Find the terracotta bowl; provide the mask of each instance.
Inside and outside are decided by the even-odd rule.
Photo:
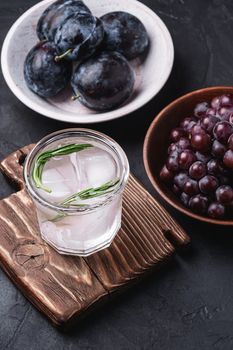
[[[203,101],[209,101],[214,97],[222,94],[231,93],[233,94],[233,87],[227,87],[222,86],[218,87],[212,87],[194,91],[183,96],[172,102],[159,113],[155,118],[149,128],[144,141],[143,158],[146,171],[151,182],[155,189],[166,202],[189,217],[208,223],[220,225],[233,226],[233,220],[217,220],[202,216],[192,212],[184,206],[172,192],[159,178],[159,173],[164,163],[167,156],[167,150],[169,142],[169,136],[171,129],[177,126],[181,121],[183,119],[191,114],[196,104]]]

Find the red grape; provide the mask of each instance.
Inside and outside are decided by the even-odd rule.
[[[166,167],[167,165],[168,170],[173,171],[171,172],[175,172],[178,171],[179,167],[179,162],[178,160],[179,156],[178,152],[172,152],[169,156],[167,160]]]
[[[232,150],[228,150],[224,155],[223,160],[224,165],[228,168],[233,169],[233,152]]]
[[[188,176],[186,172],[181,172],[177,174],[174,177],[174,184],[182,190],[183,190],[183,187],[185,183],[188,179]]]
[[[186,149],[192,148],[191,147],[190,143],[188,139],[184,137],[181,137],[179,141],[175,143],[173,143],[169,146],[168,150],[168,154],[172,153],[173,151],[177,151],[179,153]]]
[[[180,189],[178,188],[179,187],[174,184],[172,187],[173,194],[174,192],[176,195],[180,194]]]
[[[191,145],[189,139],[183,137],[177,142],[177,146],[180,151],[191,148]]]
[[[196,157],[193,151],[188,149],[183,151],[179,154],[179,158],[178,160],[180,168],[186,170],[190,167],[192,163],[196,161]]]
[[[208,173],[212,175],[218,176],[219,175],[223,172],[223,169],[219,160],[215,159],[211,159],[207,164]]]
[[[208,210],[208,216],[215,219],[219,219],[223,218],[223,217],[225,213],[225,207],[221,204],[217,202],[212,202],[209,207]]]
[[[186,118],[180,123],[180,127],[184,129],[184,131],[189,132],[191,129],[197,122],[196,118],[192,117],[188,117]]]
[[[221,119],[221,120],[225,120],[231,122],[231,117],[233,113],[233,107],[221,107],[219,111],[219,115]]]
[[[194,115],[198,118],[200,118],[204,116],[209,107],[209,104],[206,102],[201,102],[203,103],[198,103],[195,108],[194,111]]]
[[[192,196],[199,193],[199,189],[197,181],[196,181],[192,179],[188,179],[184,184],[183,189],[184,192],[189,195]]]
[[[218,187],[216,191],[216,195],[217,201],[221,203],[222,204],[230,204],[233,200],[233,190],[231,186],[225,185],[221,185],[223,186]]]
[[[233,124],[233,114],[232,112],[229,116],[229,118],[228,118],[230,123]]]
[[[191,130],[191,136],[195,135],[196,134],[206,134],[205,130],[203,129],[201,125],[197,124],[193,126]]]
[[[233,134],[229,137],[228,141],[228,145],[229,149],[233,151]]]
[[[217,189],[218,185],[218,179],[215,177],[211,175],[207,175],[205,176],[199,180],[199,187],[202,193],[206,194],[210,194],[214,192]]]
[[[233,133],[233,127],[230,123],[226,121],[223,121],[216,124],[213,130],[213,134],[216,139],[220,142],[224,144],[226,144],[230,135]]]
[[[167,165],[164,165],[160,172],[160,177],[162,180],[163,181],[166,183],[171,183],[171,182],[173,179],[173,173],[169,170],[168,169],[166,166]]]
[[[182,137],[186,135],[185,131],[183,129],[179,128],[176,128],[172,130],[170,136],[170,138],[172,142],[176,142]]]
[[[206,163],[211,159],[210,155],[206,154],[203,154],[197,151],[196,153],[195,151],[195,153],[197,160],[201,161],[205,163]]]
[[[191,137],[191,146],[196,150],[204,153],[210,148],[211,144],[211,139],[209,135],[205,133],[206,134],[202,134],[198,133],[197,134],[193,134]]]
[[[227,149],[226,149],[225,145],[224,145],[217,140],[214,140],[213,144],[212,145],[212,153],[215,157],[220,158],[222,158],[224,155]]]
[[[211,102],[211,104],[212,108],[219,109],[221,107],[231,106],[232,102],[232,98],[231,95],[226,94],[226,95],[219,96],[214,98]]]
[[[198,180],[205,176],[207,171],[207,169],[206,164],[200,161],[196,161],[191,165],[189,169],[189,173],[190,177],[196,180]]]
[[[208,115],[204,117],[203,117],[201,121],[201,127],[207,131],[208,133],[212,133],[214,127],[217,123],[218,122],[220,121],[219,118],[218,118],[214,116]]]
[[[214,109],[219,109],[221,107],[220,98],[222,97],[219,96],[214,98],[213,98],[211,102],[211,107]]]
[[[208,198],[200,194],[198,194],[194,196],[189,200],[189,208],[193,210],[193,211],[201,214],[205,214],[207,209],[208,203]]]
[[[209,108],[206,112],[206,116],[212,116],[219,117],[218,110],[217,110],[213,108]]]
[[[190,196],[183,192],[182,194],[181,192],[180,198],[182,203],[186,206],[188,206],[189,200],[190,200]]]
[[[174,152],[178,152],[179,150],[177,144],[178,143],[171,143],[169,147],[168,148],[168,154],[170,154]]]

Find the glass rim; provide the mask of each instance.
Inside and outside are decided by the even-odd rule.
[[[89,129],[83,128],[69,128],[67,129],[63,129],[49,134],[44,137],[39,141],[36,144],[27,156],[24,163],[23,171],[23,175],[26,188],[32,198],[43,206],[47,207],[55,211],[65,213],[79,213],[92,211],[97,209],[107,204],[113,200],[116,194],[123,192],[125,186],[128,180],[129,174],[129,163],[126,155],[124,151],[120,145],[114,140],[110,137],[101,132]],[[94,139],[98,142],[99,141],[112,150],[117,156],[119,161],[122,166],[120,177],[120,181],[116,184],[114,189],[112,191],[105,195],[106,197],[103,201],[91,204],[84,204],[79,207],[67,207],[61,206],[57,204],[52,203],[46,199],[36,190],[36,186],[33,186],[33,182],[31,180],[30,172],[31,166],[33,161],[42,150],[47,146],[60,139],[67,138],[75,135],[76,134],[84,137],[86,136]]]

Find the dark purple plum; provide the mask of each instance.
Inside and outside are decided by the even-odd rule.
[[[52,41],[57,29],[70,15],[78,13],[91,13],[87,6],[80,0],[58,0],[53,3],[47,8],[45,10],[42,14],[37,24],[37,35],[40,40],[48,40]]]
[[[54,39],[55,44],[58,52],[60,56],[57,57],[57,60],[66,59],[74,61],[78,60],[82,60],[89,57],[93,55],[102,42],[104,37],[104,29],[101,21],[97,18],[89,14],[76,13],[71,15],[65,22],[63,22],[57,30]]]
[[[24,63],[24,75],[28,88],[38,95],[46,98],[55,96],[67,86],[70,80],[72,72],[72,67],[70,63],[66,61],[57,63],[55,61],[55,57],[57,53],[54,43],[48,42],[40,42],[30,50],[28,54]]]
[[[133,59],[140,55],[146,51],[149,45],[149,39],[148,34],[144,26],[140,20],[132,14],[125,12],[118,11],[114,12],[108,13],[101,17],[104,26],[105,34],[106,32],[104,46],[106,50],[115,51],[119,52],[129,59]]]
[[[79,100],[82,103],[89,108],[100,111],[104,111],[113,109],[119,106],[127,100],[130,96],[132,94],[135,80],[134,73],[130,65],[123,55],[117,52],[101,52],[81,63],[74,72],[72,77],[71,84],[75,95]]]

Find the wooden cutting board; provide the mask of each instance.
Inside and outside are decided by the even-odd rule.
[[[30,145],[16,151],[0,163],[0,170],[19,188],[17,192],[0,201],[0,265],[27,298],[56,325],[61,326],[85,313],[100,301],[109,300],[112,292],[117,291],[146,272],[164,262],[180,247],[186,245],[189,241],[189,237],[164,209],[142,186],[132,174],[124,193],[122,227],[110,247],[86,258],[60,255],[41,239],[33,204],[25,189],[22,174],[22,165],[27,154],[34,145]]]

